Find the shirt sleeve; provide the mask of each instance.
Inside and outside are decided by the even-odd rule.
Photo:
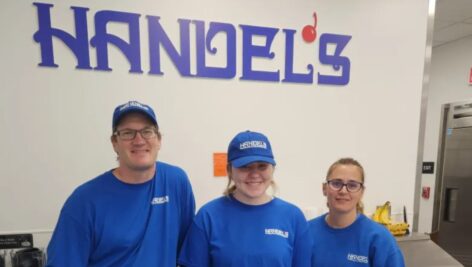
[[[210,266],[210,254],[209,241],[205,232],[194,221],[191,226],[184,241],[180,254],[178,261],[179,265],[187,267],[206,267]]]
[[[302,213],[301,217],[298,221],[296,235],[294,243],[294,249],[292,263],[292,267],[310,267],[311,263],[312,237],[308,227],[308,223]]]
[[[74,267],[83,267],[87,266],[88,260],[90,255],[91,243],[90,232],[86,230],[86,227],[71,216],[69,216],[66,212],[62,211],[50,242],[47,248],[47,262],[46,267],[61,267],[65,266]]]
[[[193,219],[195,215],[195,201],[194,196],[191,185],[187,176],[185,175],[183,186],[182,198],[183,200],[181,204],[181,218],[179,234],[177,256],[180,251],[183,242],[187,232],[192,223]]]
[[[395,247],[392,252],[391,252],[387,258],[385,266],[388,267],[405,267],[404,258],[401,251],[398,247]]]
[[[373,264],[374,267],[405,267],[404,259],[401,251],[395,239],[389,231],[385,229],[377,239],[374,245],[376,251]]]

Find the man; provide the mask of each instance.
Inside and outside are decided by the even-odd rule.
[[[185,172],[179,168],[156,160],[161,143],[161,136],[155,114],[150,106],[135,101],[131,101],[116,108],[113,115],[111,142],[118,158],[119,167],[106,172],[78,187],[67,200],[62,210],[47,251],[48,255],[47,266],[62,267],[87,266],[138,266],[175,267],[179,250],[188,227],[191,223],[195,212],[195,202],[190,183]]]

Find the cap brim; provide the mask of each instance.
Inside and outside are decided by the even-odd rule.
[[[231,165],[234,167],[239,168],[255,162],[264,162],[269,163],[273,165],[276,165],[276,163],[274,159],[268,157],[258,156],[249,156],[247,157],[242,157],[231,161]]]
[[[144,111],[144,110],[140,108],[136,108],[130,107],[124,112],[119,115],[115,120],[112,126],[113,127],[117,127],[120,122],[122,119],[124,117],[129,114],[134,113],[139,113],[145,115],[154,125],[158,125],[156,120],[152,115],[150,112]]]

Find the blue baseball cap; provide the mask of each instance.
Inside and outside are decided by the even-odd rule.
[[[141,103],[137,101],[130,101],[128,102],[120,105],[116,107],[113,114],[112,129],[116,129],[117,126],[121,119],[126,115],[133,112],[137,112],[146,115],[157,127],[157,119],[155,114],[153,110],[150,106]]]
[[[266,162],[275,165],[276,163],[272,152],[271,145],[268,139],[264,134],[256,132],[246,131],[237,134],[232,140],[229,145],[228,150],[228,162],[234,167],[239,168],[245,166],[254,162]]]

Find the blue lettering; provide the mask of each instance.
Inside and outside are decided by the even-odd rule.
[[[286,35],[285,58],[285,76],[282,82],[308,83],[309,84],[313,83],[313,66],[310,64],[307,65],[307,68],[310,72],[305,74],[294,73],[293,70],[294,45],[294,35],[297,31],[285,29],[283,31]]]
[[[322,64],[332,65],[334,70],[337,71],[342,70],[341,76],[322,75],[318,72],[318,84],[345,85],[349,83],[350,73],[350,62],[349,58],[340,55],[343,50],[352,37],[347,35],[327,34],[321,34],[320,40],[319,59]],[[336,44],[334,55],[327,55],[327,47],[329,43]]]
[[[130,64],[131,65],[130,70],[131,73],[142,73],[141,65],[140,48],[139,23],[139,14],[111,11],[100,11],[95,14],[95,36],[90,40],[91,46],[96,47],[97,59],[97,67],[94,69],[108,71],[112,70],[108,64],[108,43],[115,45],[125,56]],[[116,22],[127,23],[129,31],[129,43],[114,35],[107,33],[107,24],[110,22]]]
[[[237,38],[235,26],[229,23],[215,22],[209,22],[208,26],[201,20],[178,19],[179,27],[179,40],[171,41],[160,22],[160,16],[146,16],[148,24],[149,50],[149,74],[164,75],[161,64],[161,52],[164,51],[182,77],[204,77],[226,79],[233,79],[236,75]],[[126,58],[130,65],[129,73],[143,73],[141,63],[140,14],[107,10],[96,12],[94,17],[95,35],[90,41],[90,45],[95,48],[97,61],[96,70],[110,71],[108,49],[110,44],[118,49]],[[37,7],[38,23],[38,29],[32,37],[40,45],[41,61],[38,65],[48,67],[58,67],[54,58],[53,37],[63,42],[73,53],[77,61],[76,69],[92,69],[90,64],[87,16],[88,8],[80,7],[71,7],[74,13],[75,31],[75,36],[61,29],[51,27],[51,8],[55,5],[42,3],[32,3]],[[275,37],[280,29],[248,25],[239,25],[242,32],[241,60],[242,64],[240,80],[267,81],[280,82],[280,70],[255,69],[253,60],[270,62],[277,56],[271,50]],[[318,84],[345,85],[349,83],[351,62],[348,57],[341,55],[353,36],[326,33],[320,35],[319,52],[319,60],[321,64],[332,66],[336,75],[332,75],[317,73]],[[313,84],[314,67],[311,63],[306,65],[307,73],[294,73],[295,35],[297,31],[293,29],[282,29],[285,35],[284,74],[282,82]],[[191,73],[190,42],[190,22],[195,25],[196,55],[195,63],[196,73]],[[107,27],[116,22],[128,28],[129,37],[124,39],[108,32]],[[216,41],[218,36],[225,37],[225,44],[218,46]],[[217,63],[207,63],[208,59],[218,59]],[[177,49],[174,43],[180,43]],[[328,46],[333,48],[328,52]]]
[[[197,76],[202,77],[209,77],[229,79],[233,78],[236,74],[236,31],[233,25],[226,23],[211,22],[206,37],[205,36],[205,31],[204,22],[195,20],[194,22],[196,26],[196,40],[197,62]],[[226,67],[223,68],[206,66],[206,51],[214,55],[218,52],[217,48],[211,46],[211,43],[216,34],[221,32],[225,32],[226,36],[227,44],[226,48],[227,52],[226,57]]]
[[[272,59],[275,57],[275,53],[269,51],[274,38],[277,33],[280,30],[275,28],[262,27],[246,25],[240,25],[243,31],[243,42],[242,47],[243,59],[242,57],[243,65],[242,75],[239,79],[246,80],[278,81],[279,81],[279,71],[272,72],[266,71],[257,71],[252,69],[252,57],[258,57]],[[258,35],[266,37],[266,42],[264,46],[253,45],[252,40],[253,35]]]
[[[37,7],[38,15],[38,22],[39,28],[33,36],[35,41],[40,44],[41,54],[41,62],[37,65],[48,67],[58,67],[54,60],[53,45],[52,38],[53,36],[63,41],[66,46],[73,52],[77,60],[77,69],[91,69],[89,55],[86,13],[89,8],[71,7],[74,12],[76,38],[63,30],[52,28],[51,23],[50,8],[54,6],[52,4],[32,3]]]
[[[191,76],[190,69],[190,53],[189,28],[190,20],[180,19],[178,21],[180,25],[180,55],[177,51],[164,30],[159,22],[160,17],[156,16],[147,16],[149,27],[150,65],[150,74],[154,74],[163,75],[160,64],[161,60],[160,55],[160,45],[164,48],[179,72],[183,76]]]

